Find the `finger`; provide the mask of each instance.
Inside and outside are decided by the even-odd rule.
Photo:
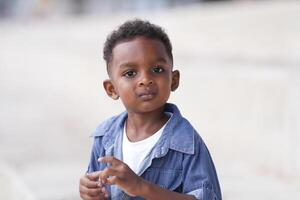
[[[107,163],[109,163],[113,165],[114,166],[122,163],[123,162],[119,160],[112,156],[107,156],[103,157],[100,157],[98,160],[98,162]]]
[[[108,193],[108,192],[106,188],[107,187],[102,187],[101,190],[102,193]]]
[[[86,200],[100,200],[98,198],[92,197],[89,196],[85,194],[82,194],[80,195],[81,199]]]
[[[107,187],[104,187],[101,189],[103,194],[105,198],[108,198],[109,196],[108,192],[106,188]]]
[[[117,183],[118,181],[118,177],[114,176],[110,176],[112,177],[107,178],[106,183],[108,185],[114,185],[119,183]]]
[[[97,183],[99,187],[103,187],[105,185],[102,179],[101,180],[100,176]]]
[[[116,170],[110,167],[106,168],[105,171],[104,169],[100,175],[100,179],[102,182],[102,183],[106,184],[107,180],[110,176],[118,176],[119,174],[120,173]]]
[[[82,185],[88,188],[95,188],[99,187],[98,184],[98,182],[96,181],[91,181],[86,177],[85,176],[81,178],[80,181],[80,185]]]
[[[101,172],[102,171],[98,171],[94,172],[86,174],[86,177],[91,180],[97,181],[99,177],[99,175]]]
[[[107,198],[103,195],[100,195],[96,197],[92,197],[85,194],[81,195],[80,195],[82,199],[87,200],[104,200]]]
[[[104,194],[102,194],[102,188],[96,188],[94,189],[93,187],[93,189],[82,186],[79,188],[80,194],[82,194],[87,195],[91,197],[96,197],[100,195],[104,196]]]

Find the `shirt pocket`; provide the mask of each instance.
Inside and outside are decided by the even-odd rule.
[[[172,190],[170,191],[182,192],[182,170],[166,168],[157,168],[151,167],[147,169],[143,175],[143,178],[165,189]]]

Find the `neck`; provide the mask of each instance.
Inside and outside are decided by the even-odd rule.
[[[149,137],[155,133],[167,122],[169,117],[163,112],[164,108],[165,107],[162,107],[154,111],[147,113],[138,113],[128,112],[128,117],[126,123],[126,131],[128,139],[133,142],[139,141],[145,139]]]

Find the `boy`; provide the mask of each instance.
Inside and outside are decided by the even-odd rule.
[[[177,107],[173,104],[167,103],[171,91],[175,91],[179,85],[180,74],[178,70],[173,70],[173,64],[172,47],[169,39],[165,32],[159,27],[146,21],[138,20],[126,22],[108,36],[104,46],[104,60],[106,61],[109,78],[102,83],[108,96],[115,100],[120,98],[127,111],[105,121],[99,125],[93,135],[94,141],[88,173],[80,179],[80,197],[85,200],[98,200],[107,199],[118,200],[122,199],[177,200],[199,199],[204,200],[222,200],[221,193],[215,168],[207,148],[198,134],[188,121],[182,117]]]

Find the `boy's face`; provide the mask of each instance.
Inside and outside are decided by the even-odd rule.
[[[176,90],[179,84],[179,71],[172,71],[172,62],[169,57],[162,42],[156,39],[149,39],[142,37],[137,37],[135,39],[118,43],[114,48],[112,52],[112,59],[108,66],[110,79],[103,82],[107,94],[112,98],[117,100],[119,96],[128,112],[144,113],[153,111],[162,107],[167,101],[170,95],[170,92]]]

